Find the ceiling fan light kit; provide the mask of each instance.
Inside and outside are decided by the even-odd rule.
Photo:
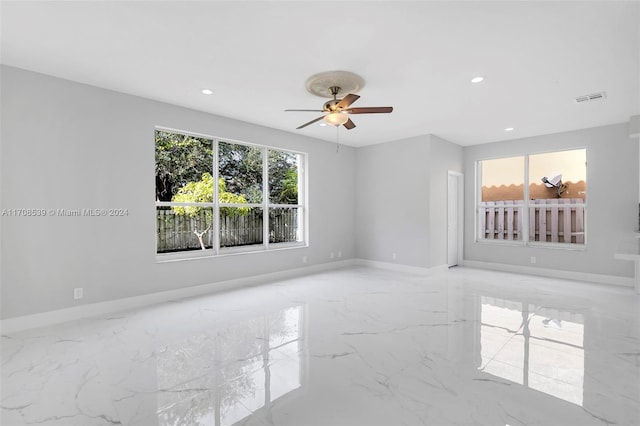
[[[332,99],[324,103],[322,109],[318,110],[300,109],[288,109],[284,111],[313,112],[324,112],[325,114],[297,127],[297,129],[301,129],[309,125],[322,120],[326,123],[333,126],[338,126],[342,125],[349,130],[357,127],[349,117],[350,114],[385,113],[389,113],[393,111],[393,107],[370,107],[350,108],[351,105],[361,97],[353,93],[358,91],[364,87],[364,80],[359,76],[353,73],[345,71],[329,71],[316,74],[307,79],[306,83],[306,87],[309,92],[317,96],[324,97],[328,97]],[[344,98],[338,99],[338,94],[348,92]]]
[[[324,116],[324,120],[327,124],[335,126],[337,126],[345,124],[349,119],[348,115],[346,113],[342,112],[332,112]]]

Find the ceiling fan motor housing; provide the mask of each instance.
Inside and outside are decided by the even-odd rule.
[[[337,106],[341,100],[342,99],[333,99],[324,103],[323,107],[323,111],[325,111],[329,112],[337,110]]]

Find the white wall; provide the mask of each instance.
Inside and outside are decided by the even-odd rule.
[[[429,256],[428,233],[428,219],[429,175],[427,166],[429,146],[428,136],[421,136],[415,138],[359,148],[356,154],[357,184],[356,233],[357,257],[368,260],[392,262],[392,253],[397,253],[396,263],[413,266],[425,266]]]
[[[329,251],[342,251],[342,260],[355,257],[354,227],[355,211],[355,149],[343,145],[337,154],[334,144],[301,136],[9,67],[1,68],[2,105],[0,206],[4,209],[31,208],[126,208],[130,214],[125,217],[2,217],[1,266],[1,317],[7,318],[92,303],[302,267],[302,256],[308,256],[307,266],[329,262]],[[305,248],[156,264],[155,250],[154,191],[154,129],[156,125],[309,153],[310,246]],[[73,301],[73,287],[84,287],[85,299]]]
[[[580,272],[625,277],[634,277],[633,263],[614,259],[614,253],[620,240],[632,233],[637,226],[638,160],[638,144],[628,137],[628,128],[626,123],[614,125],[468,147],[464,148],[465,164],[465,260],[470,260]],[[483,159],[553,151],[574,148],[587,148],[587,245],[584,251],[538,248],[518,246],[502,246],[486,243],[476,243],[474,234],[475,226],[475,166],[477,161]],[[530,264],[530,256],[535,256],[537,261],[535,265]]]
[[[356,155],[357,171],[357,183],[356,234],[357,256],[362,259],[395,263],[425,268],[446,264],[447,235],[446,231],[448,170],[462,172],[462,148],[433,135],[425,135],[407,139],[359,148]],[[391,258],[393,253],[397,255],[396,259]]]
[[[329,253],[342,251],[342,259],[358,258],[426,268],[446,264],[447,170],[465,173],[465,259],[528,266],[530,256],[537,256],[537,267],[629,277],[634,276],[631,263],[612,259],[619,240],[637,227],[638,144],[628,138],[627,123],[623,124],[463,148],[431,134],[362,148],[341,147],[338,154],[331,143],[9,67],[1,67],[2,103],[0,209],[30,208],[127,208],[127,217],[1,217],[1,318],[6,318],[233,279],[302,267],[302,256],[308,257],[308,266],[330,262]],[[154,126],[161,126],[309,153],[310,247],[304,248],[156,264],[154,209]],[[474,241],[474,198],[475,162],[480,159],[581,147],[588,148],[588,246],[585,252],[479,244]],[[84,287],[85,298],[76,302],[72,299],[73,287]]]

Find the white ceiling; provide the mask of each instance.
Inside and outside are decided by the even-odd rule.
[[[355,106],[395,106],[392,114],[354,115],[355,130],[340,129],[340,143],[360,146],[431,133],[463,146],[623,122],[640,113],[640,2],[518,1],[490,2],[424,1],[225,1],[137,1],[51,1],[37,2],[23,0],[1,2],[1,63],[334,142],[336,129],[314,125],[298,131],[295,127],[315,117],[314,113],[282,111],[287,108],[320,108],[324,100],[305,91],[307,77],[326,70],[347,70],[361,75],[366,83]],[[583,104],[574,104],[573,97],[606,90],[607,100]],[[484,83],[473,85],[469,80],[478,74],[487,77]],[[201,95],[201,88],[212,88],[213,96]]]

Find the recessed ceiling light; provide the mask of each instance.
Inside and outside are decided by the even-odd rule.
[[[213,90],[205,88],[201,90],[201,93],[207,95],[211,95],[213,94]]]
[[[509,132],[514,130],[514,128],[512,127],[508,127],[504,129],[504,131]]]
[[[479,83],[483,81],[484,79],[485,78],[481,76],[477,76],[471,79],[472,84],[473,83]]]
[[[319,123],[319,126],[325,126],[329,125],[325,122],[323,121]]]

